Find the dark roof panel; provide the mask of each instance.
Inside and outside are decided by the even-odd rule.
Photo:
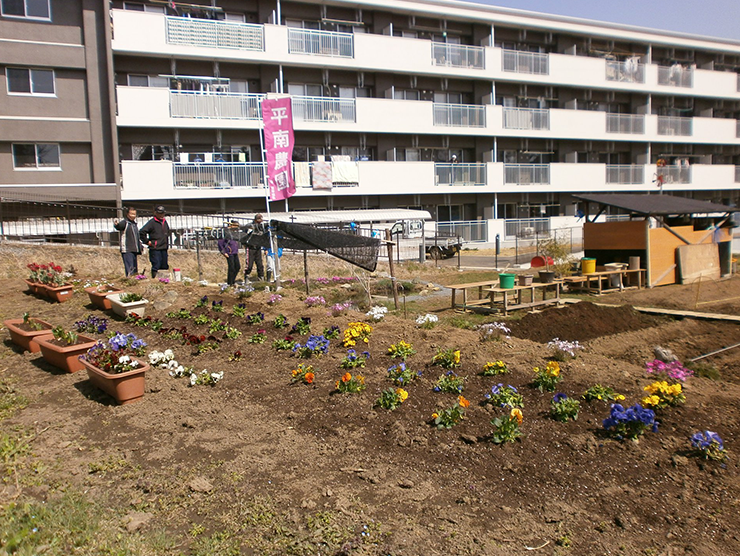
[[[728,213],[740,211],[740,209],[720,204],[670,195],[619,194],[572,194],[575,198],[603,205],[611,206],[627,210],[633,213],[649,215],[705,214],[710,213]]]

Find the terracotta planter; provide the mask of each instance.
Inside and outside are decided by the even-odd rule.
[[[518,285],[521,286],[531,286],[533,281],[534,276],[532,275],[519,275],[518,278]]]
[[[35,353],[40,351],[39,345],[36,341],[36,338],[44,336],[51,336],[52,325],[45,321],[38,319],[32,318],[31,321],[42,325],[42,330],[25,330],[23,326],[23,319],[12,319],[4,321],[3,323],[10,333],[10,337],[12,342],[25,350]]]
[[[539,276],[541,284],[542,283],[553,283],[555,279],[555,272],[553,271],[539,271]]]
[[[128,404],[139,400],[144,396],[145,380],[145,373],[149,369],[149,365],[136,358],[142,366],[138,369],[123,373],[117,374],[109,374],[96,367],[84,360],[80,361],[84,366],[87,371],[90,382],[96,387],[116,399],[119,404]]]
[[[87,336],[79,335],[77,344],[66,346],[58,345],[52,335],[47,336],[42,336],[36,339],[41,351],[43,358],[50,364],[67,372],[72,373],[76,372],[84,368],[78,357],[96,344],[96,340]]]
[[[122,293],[122,290],[118,289],[113,289],[103,292],[99,291],[97,287],[84,288],[89,297],[92,304],[101,309],[106,310],[112,309],[110,301],[106,296],[116,293]]]
[[[112,311],[116,314],[124,318],[132,313],[136,313],[139,317],[143,317],[147,306],[149,302],[145,298],[139,301],[126,303],[121,303],[120,298],[123,293],[108,294],[107,298],[110,302]]]
[[[72,298],[73,291],[73,287],[70,283],[69,285],[60,286],[56,286],[44,285],[46,296],[53,301],[61,303],[67,301]]]
[[[46,292],[42,293],[40,291],[43,287],[43,285],[39,283],[30,281],[31,280],[25,279],[24,280],[28,287],[28,292],[29,292],[35,295],[45,295],[45,293]]]

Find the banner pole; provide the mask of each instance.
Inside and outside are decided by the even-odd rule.
[[[268,227],[268,235],[270,246],[270,250],[272,253],[272,259],[268,254],[268,263],[272,268],[276,291],[280,289],[280,273],[278,261],[276,243],[272,231],[271,220],[269,179],[267,163],[266,149],[264,137],[264,117],[260,108],[260,134],[259,132],[265,187],[265,197]]]

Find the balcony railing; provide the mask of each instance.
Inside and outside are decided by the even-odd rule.
[[[173,163],[173,183],[175,189],[181,189],[204,188],[208,189],[219,188],[231,188],[238,187],[253,188],[264,187],[264,167],[262,163]]]
[[[691,136],[693,133],[693,119],[685,117],[662,116],[658,116],[658,135]]]
[[[252,51],[264,51],[265,47],[264,32],[264,27],[260,25],[180,17],[166,16],[166,40],[168,44],[234,49]]]
[[[630,60],[622,62],[612,61],[606,61],[606,81],[616,81],[632,83],[645,83],[645,72],[644,65]]]
[[[462,68],[485,69],[484,48],[475,46],[451,44],[432,42],[432,63],[437,66],[456,67]]]
[[[550,168],[548,164],[504,164],[504,184],[533,185],[545,185],[550,184]]]
[[[459,237],[468,242],[484,242],[488,241],[488,236],[487,232],[488,228],[487,221],[460,221],[438,222],[436,227],[438,236],[445,237]]]
[[[484,106],[438,103],[434,103],[434,126],[462,127],[486,127],[486,118]]]
[[[693,87],[693,68],[685,68],[679,65],[675,65],[670,67],[658,66],[658,84],[661,85],[690,88]]]
[[[740,165],[736,165],[735,168],[735,183],[740,183]]]
[[[549,59],[548,54],[511,50],[503,50],[503,71],[532,74],[549,75]]]
[[[294,96],[292,99],[292,107],[294,120],[310,122],[329,122],[334,123],[339,122],[348,123],[352,123],[356,122],[356,108],[355,99],[316,97],[310,97]]]
[[[644,115],[623,114],[612,114],[608,113],[606,116],[607,120],[607,124],[606,129],[607,133],[645,134],[645,119]]]
[[[736,137],[740,138],[740,120],[737,120],[736,123]]]
[[[644,184],[644,165],[606,165],[606,183],[613,184]]]
[[[508,129],[535,130],[550,130],[550,125],[549,110],[545,109],[513,108],[504,107],[503,112],[503,128]]]
[[[259,106],[264,95],[254,94],[228,93],[207,93],[192,91],[170,91],[170,117],[178,118],[223,119],[256,120],[261,119]]]
[[[663,184],[691,184],[691,166],[680,166],[674,165],[670,166],[658,167],[657,171],[657,175],[663,177]]]
[[[487,182],[487,177],[486,164],[478,163],[462,164],[464,163],[435,163],[435,181],[436,185],[471,186],[484,186]]]
[[[539,234],[546,234],[550,232],[550,225],[551,223],[549,218],[531,218],[529,219],[509,219],[505,220],[505,237],[509,238],[520,237],[528,238],[529,237],[534,237]]]
[[[346,58],[354,58],[354,38],[352,33],[347,33],[323,31],[307,29],[288,28],[288,47],[289,53],[296,54],[304,54]]]

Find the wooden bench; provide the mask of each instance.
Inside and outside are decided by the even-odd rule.
[[[504,315],[507,315],[509,311],[528,308],[559,304],[560,302],[560,290],[561,282],[557,281],[549,283],[534,283],[528,286],[516,286],[509,288],[490,287],[485,289],[490,295],[490,310],[501,310],[496,304],[502,305]],[[552,298],[548,299],[547,295],[548,289],[552,289],[554,294]],[[525,300],[523,293],[529,292],[529,299]],[[541,292],[541,299],[537,299],[537,292]],[[497,302],[499,295],[501,296],[502,300]]]
[[[642,277],[646,275],[646,269],[624,269],[620,270],[603,271],[577,276],[567,277],[563,279],[564,283],[569,285],[569,289],[583,291],[600,295],[606,292],[618,291],[635,288],[641,289],[644,282]],[[619,286],[610,286],[610,279],[615,276],[619,277]],[[637,285],[632,287],[630,277],[631,275],[636,276]],[[604,288],[604,282],[608,285]]]
[[[488,303],[488,295],[484,299],[483,294],[484,288],[491,287],[498,284],[500,280],[483,281],[470,283],[456,284],[445,286],[451,290],[451,308],[454,309],[459,306],[464,309],[470,306],[480,306]],[[468,301],[468,289],[472,288],[478,288],[478,299],[473,301]],[[462,290],[462,294],[463,300],[462,305],[457,305],[456,300],[457,290]]]

